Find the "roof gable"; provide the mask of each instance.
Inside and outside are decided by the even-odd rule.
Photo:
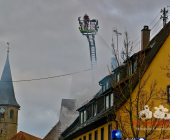
[[[10,140],[42,140],[42,139],[29,134],[22,131],[20,131],[20,132],[13,136]]]

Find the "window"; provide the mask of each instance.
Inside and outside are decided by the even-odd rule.
[[[85,137],[84,135],[83,140],[86,140],[86,136]]]
[[[109,84],[110,83],[106,82],[106,90],[109,88]]]
[[[10,118],[13,118],[14,114],[14,111],[12,110],[10,110]]]
[[[95,140],[98,140],[98,131],[95,131]]]
[[[4,118],[4,113],[1,113],[1,118]]]
[[[133,72],[135,72],[137,68],[137,62],[136,60],[133,64]]]
[[[78,139],[81,140],[81,138]]]
[[[168,102],[170,102],[170,86],[167,86],[168,99]]]
[[[106,109],[110,108],[109,107],[109,95],[107,95],[106,98]]]
[[[92,134],[89,134],[89,140],[92,140]]]
[[[87,114],[85,109],[84,114],[84,121],[85,123],[86,119]]]
[[[114,97],[112,92],[110,95],[110,107],[114,106],[113,105]]]
[[[104,128],[101,128],[101,140],[104,140]]]
[[[83,112],[80,113],[81,119],[81,125],[83,122]]]
[[[112,128],[112,124],[111,124],[109,125],[108,126],[108,140],[111,140],[111,136]]]
[[[97,114],[97,103],[95,101],[94,106],[94,116],[98,115]]]
[[[121,81],[120,80],[120,74],[117,74],[117,82]]]
[[[85,122],[87,118],[87,114],[86,110],[85,110],[81,112],[80,115],[81,120],[81,124]]]
[[[103,93],[105,90],[105,84],[103,84],[102,89]]]
[[[105,109],[107,109],[113,106],[114,104],[114,94],[112,93],[108,95],[105,97]]]
[[[129,68],[129,75],[132,75],[132,65],[130,65]]]

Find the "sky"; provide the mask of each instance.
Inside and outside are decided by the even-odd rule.
[[[116,29],[123,34],[119,36],[119,51],[123,46],[124,32],[127,31],[130,39],[133,43],[134,47],[134,53],[140,50],[140,35],[144,25],[148,25],[151,30],[151,39],[162,27],[162,20],[160,20],[161,13],[160,12],[164,7],[170,10],[169,0],[144,0],[140,1],[134,0],[71,0],[20,0],[0,0],[0,75],[2,73],[6,59],[7,53],[7,42],[10,42],[9,48],[10,46],[9,59],[13,81],[24,80],[49,77],[67,74],[76,72],[80,72],[80,73],[52,79],[24,82],[14,82],[13,84],[17,101],[21,107],[19,111],[18,122],[18,132],[22,131],[41,138],[44,138],[54,125],[58,122],[61,104],[61,99],[76,99],[80,107],[85,102],[93,97],[100,89],[98,82],[103,78],[109,74],[108,67],[110,67],[111,59],[113,56],[111,47],[112,39],[113,38],[114,44],[117,45],[117,39],[115,34],[111,30]],[[78,28],[78,17],[83,18],[84,14],[88,14],[91,19],[98,19],[99,25],[99,30],[95,38],[97,58],[97,66],[93,73],[94,78],[94,82],[92,82],[92,74],[91,70],[82,72],[84,70],[91,69],[89,49],[89,45],[86,37],[81,34]]]

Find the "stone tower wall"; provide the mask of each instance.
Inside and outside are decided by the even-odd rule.
[[[4,118],[3,119],[0,113],[0,140],[8,140],[13,136],[16,134],[17,134],[18,118],[18,109],[17,107],[9,106],[0,106],[0,108],[5,108]],[[13,116],[14,117],[10,118],[10,111],[13,110],[14,112]]]

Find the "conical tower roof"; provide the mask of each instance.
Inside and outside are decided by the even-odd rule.
[[[0,86],[0,105],[4,105],[15,106],[19,108],[20,107],[16,100],[14,90],[12,81],[12,77],[10,68],[9,57],[9,50],[7,53],[7,57],[3,72],[1,77]]]

